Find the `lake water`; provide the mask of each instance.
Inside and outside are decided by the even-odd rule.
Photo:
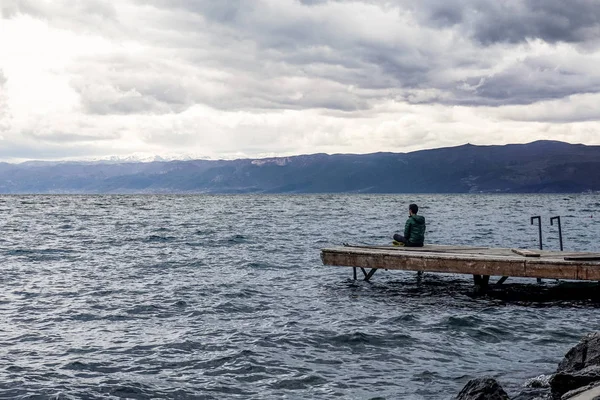
[[[585,333],[599,329],[600,311],[597,300],[584,300],[508,301],[492,297],[473,297],[470,276],[425,274],[420,281],[413,272],[379,271],[371,282],[353,281],[351,268],[322,266],[319,249],[343,243],[389,244],[393,233],[402,229],[410,202],[417,202],[427,220],[427,243],[538,248],[537,227],[530,224],[530,216],[542,215],[545,249],[559,249],[557,229],[549,224],[549,217],[561,215],[565,250],[600,251],[600,195],[322,195],[288,196],[265,195],[213,196],[39,196],[0,196],[0,314],[0,398],[45,399],[169,398],[220,399],[224,398],[289,399],[336,398],[451,399],[470,378],[489,374],[495,377],[514,395],[527,378],[554,371],[563,354]],[[508,287],[526,284],[530,291],[542,290],[557,283],[508,279]]]

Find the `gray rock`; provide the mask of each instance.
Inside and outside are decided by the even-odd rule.
[[[553,394],[561,396],[565,393],[600,381],[600,366],[591,365],[579,371],[567,372],[559,372],[552,376],[550,380],[550,384]]]
[[[559,398],[566,393],[574,390],[600,381],[600,332],[594,332],[583,337],[579,343],[567,352],[565,356],[558,366],[557,373],[552,376],[549,382],[554,396]]]
[[[549,381],[552,376],[553,375],[545,375],[543,374],[536,377],[531,378],[526,381],[524,385],[527,388],[550,388]]]
[[[585,335],[578,344],[569,350],[559,365],[557,372],[569,372],[578,371],[590,366],[595,365],[600,366],[600,332],[595,332]]]
[[[549,387],[545,387],[543,388],[540,387],[536,388],[527,388],[521,391],[516,397],[512,398],[512,400],[547,400],[552,399],[551,391]]]
[[[552,398],[550,385],[549,384],[549,379],[553,376],[549,375],[539,375],[539,376],[531,378],[526,381],[524,385],[525,388],[515,397],[511,400],[546,400]]]
[[[600,399],[600,385],[597,383],[595,383],[590,385],[570,391],[564,394],[561,398],[561,400],[596,400]]]
[[[463,388],[456,398],[456,400],[510,400],[507,394],[495,379],[488,377],[484,377],[482,378],[472,379]]]

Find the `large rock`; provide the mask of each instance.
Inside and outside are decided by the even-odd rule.
[[[557,372],[550,380],[550,384],[552,389],[552,393],[556,395],[562,395],[567,392],[595,383],[600,381],[600,366],[589,366],[579,371],[567,372]]]
[[[584,336],[578,344],[568,351],[559,365],[557,372],[569,372],[578,371],[590,366],[596,365],[600,365],[600,332],[595,332]]]
[[[552,399],[552,394],[551,396],[550,388],[526,388],[521,391],[517,396],[510,400],[547,400]]]
[[[568,392],[596,382],[600,382],[600,332],[596,332],[587,335],[574,347],[568,352],[558,366],[557,373],[553,375],[549,382],[555,397],[559,397]]]
[[[596,400],[600,399],[600,386],[597,384],[593,384],[585,387],[581,388],[568,392],[561,397],[561,400]]]
[[[549,383],[550,375],[541,375],[528,379],[525,383],[525,388],[515,397],[510,400],[545,400],[552,399],[551,390]]]
[[[456,400],[509,400],[509,397],[500,385],[495,379],[488,377],[484,377],[482,378],[472,379],[463,388],[456,398]]]

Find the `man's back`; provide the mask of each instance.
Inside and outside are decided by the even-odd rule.
[[[413,214],[406,221],[404,235],[406,239],[410,244],[419,245],[423,245],[424,241],[424,237],[426,228],[425,219],[424,217],[419,215]]]

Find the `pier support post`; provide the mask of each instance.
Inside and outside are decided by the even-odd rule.
[[[482,279],[483,286],[487,287],[489,283],[490,276],[488,275],[484,275],[483,274]]]
[[[503,284],[509,277],[508,276],[504,276],[500,278],[496,283],[497,286],[498,284],[498,286]]]
[[[373,268],[367,273],[365,269],[361,267],[361,269],[365,277],[364,281],[369,281],[374,274],[377,270],[377,268]]]
[[[353,267],[353,279],[356,280],[357,280],[357,268],[355,267]]]
[[[486,291],[488,287],[490,275],[473,275],[475,287],[475,292],[477,293],[481,293]]]

